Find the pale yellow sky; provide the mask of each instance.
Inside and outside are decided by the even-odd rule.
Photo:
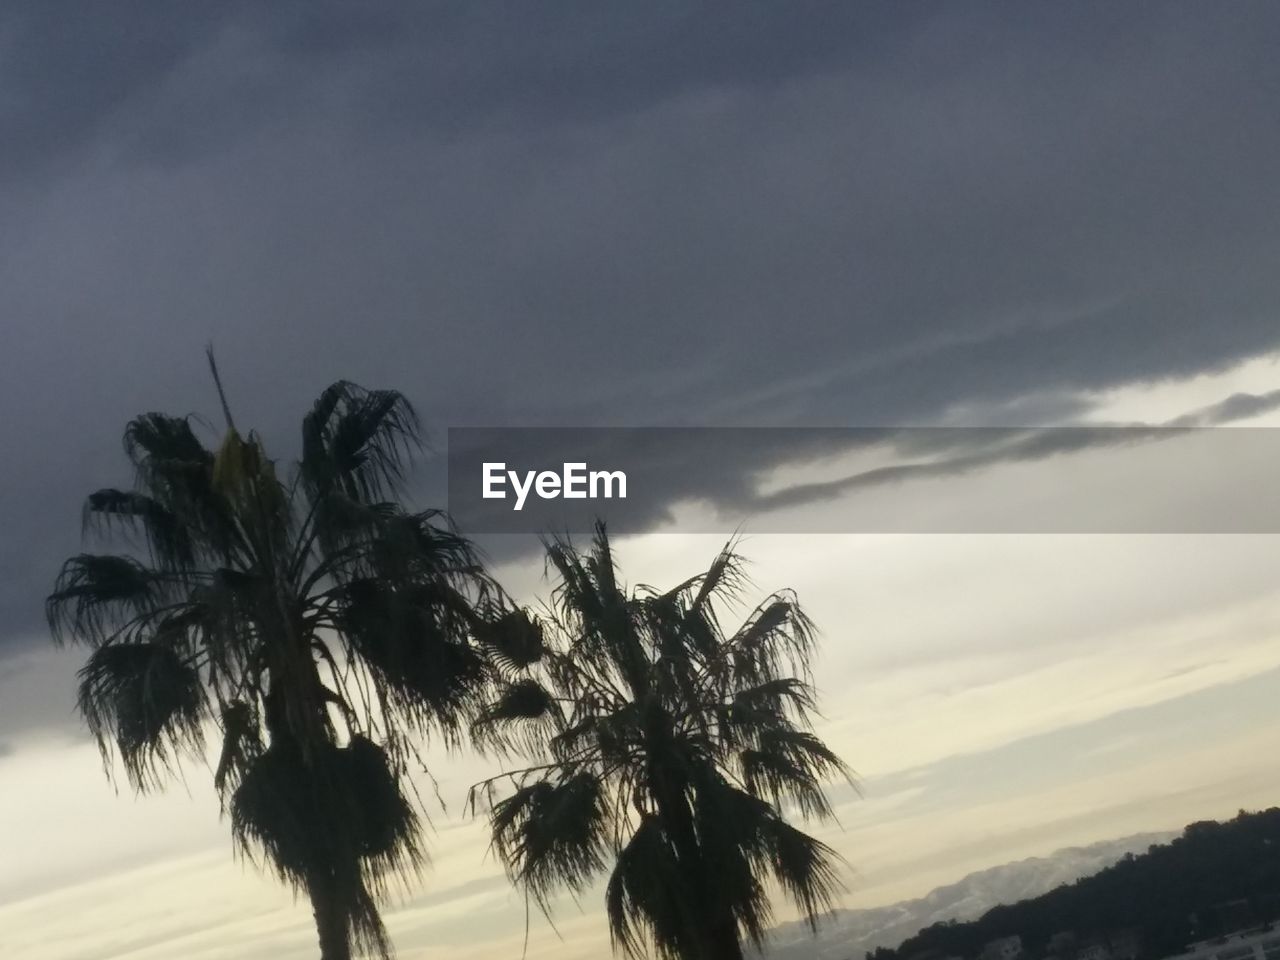
[[[1280,774],[1268,760],[1280,747],[1280,713],[1270,708],[1280,676],[1280,584],[1274,576],[1277,536],[929,536],[748,535],[743,544],[759,587],[795,586],[824,635],[818,678],[825,716],[820,730],[861,774],[864,796],[836,793],[842,824],[820,830],[851,863],[846,907],[868,906],[920,894],[972,870],[1070,845],[1220,816],[1280,801]],[[287,960],[315,955],[308,907],[233,853],[204,769],[162,795],[138,800],[106,782],[93,747],[61,730],[26,730],[22,713],[64,702],[69,716],[77,652],[39,648],[0,664],[0,730],[22,729],[0,761],[0,955],[43,960],[155,960],[182,957]],[[432,871],[387,916],[402,958],[489,960],[519,956],[524,936],[525,906],[487,854],[483,828],[461,818],[464,789],[494,766],[470,756],[434,762],[450,811],[435,813]],[[1242,391],[1263,392],[1280,384],[1274,356],[1210,376],[1124,389],[1096,397],[1092,419],[1161,421]],[[629,582],[669,583],[707,564],[721,538],[656,533],[622,541],[618,551]],[[535,912],[530,924],[529,957],[601,957],[608,943],[597,894],[557,905],[554,929]],[[513,593],[530,598],[545,590],[539,562],[499,571]],[[990,477],[952,482],[954,496],[992,494]]]

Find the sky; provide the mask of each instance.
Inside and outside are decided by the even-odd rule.
[[[130,480],[119,446],[124,423],[140,411],[214,412],[203,348],[212,342],[236,413],[289,457],[301,413],[336,378],[403,390],[419,408],[439,451],[449,426],[1065,426],[1181,422],[1275,427],[1280,393],[1279,167],[1280,9],[1273,4],[825,3],[227,3],[203,6],[10,0],[0,14],[0,708],[0,954],[37,960],[312,957],[310,910],[234,852],[202,768],[161,796],[138,799],[109,782],[73,711],[77,651],[51,648],[41,607],[62,559],[80,549],[80,507],[90,490]],[[821,629],[822,732],[860,774],[861,794],[833,787],[841,823],[818,829],[848,859],[846,907],[889,903],[1008,859],[1277,803],[1280,659],[1275,534],[1120,533],[1125,517],[1155,515],[1154,528],[1275,494],[1246,459],[1225,461],[1172,440],[1173,459],[1106,450],[1054,451],[870,489],[856,485],[772,502],[767,494],[845,476],[847,461],[701,456],[683,466],[666,504],[620,544],[628,581],[672,584],[710,561],[725,535],[690,533],[682,511],[717,508],[726,533],[740,523],[759,589],[794,586]],[[402,958],[503,958],[523,949],[525,912],[460,801],[489,763],[440,755],[432,762],[449,809],[434,811],[433,867],[387,914]],[[987,516],[1048,488],[1111,511],[1112,527],[1085,534],[806,533],[860,508],[937,521],[953,508]],[[608,939],[595,894],[530,919],[528,956],[600,957]],[[518,597],[546,595],[534,541],[493,543],[498,575]],[[444,495],[439,455],[413,476],[412,494],[426,506]]]

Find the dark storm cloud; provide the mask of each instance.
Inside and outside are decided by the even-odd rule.
[[[0,333],[1,633],[6,641],[39,635],[39,603],[59,559],[76,548],[80,497],[90,488],[125,481],[117,441],[125,419],[144,409],[211,410],[201,346],[215,340],[236,406],[287,455],[299,414],[326,383],[340,376],[405,389],[435,424],[927,424],[958,407],[1070,417],[1084,390],[1214,368],[1277,346],[1280,194],[1277,190],[1280,9],[1272,5],[963,4],[214,4],[25,2],[0,11]]]
[[[189,8],[153,1],[106,5],[60,0],[29,0],[10,5],[0,24],[10,41],[2,70],[11,104],[2,121],[6,141],[12,144],[3,161],[9,174],[29,172],[121,131],[110,128],[133,108],[153,111],[141,141],[169,158],[217,113],[234,111],[242,122],[263,116],[264,102],[283,96],[279,84],[317,84],[314,74],[354,67],[361,73],[360,106],[380,122],[458,130],[500,119],[543,125],[617,116],[698,86],[761,87],[878,54],[876,45],[900,38],[915,17],[899,12],[834,3],[815,4],[807,17],[773,3],[726,7],[665,0],[639,6],[581,1],[555,4],[491,3],[330,2],[226,3]],[[204,74],[205,88],[179,106],[203,109],[198,116],[166,114],[160,91],[221,46],[224,57]],[[260,57],[253,70],[237,54]],[[200,135],[194,142],[216,147]],[[244,131],[221,129],[229,137]]]

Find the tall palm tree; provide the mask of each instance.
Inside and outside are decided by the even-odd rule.
[[[495,848],[511,874],[545,910],[550,893],[561,887],[579,893],[612,864],[604,898],[614,946],[636,956],[650,946],[670,960],[738,960],[744,940],[759,945],[771,918],[768,882],[775,881],[813,924],[839,889],[838,858],[831,848],[787,822],[786,811],[824,819],[832,814],[823,784],[836,777],[852,782],[850,769],[809,728],[815,697],[808,668],[814,630],[790,590],[771,594],[731,631],[724,615],[746,585],[741,559],[730,543],[706,571],[665,592],[643,587],[629,591],[620,583],[607,533],[600,524],[590,551],[582,553],[564,539],[548,543],[548,562],[559,578],[546,612],[544,651],[537,663],[508,664],[502,692],[476,723],[476,734],[489,746],[531,753],[533,764],[474,786],[469,803],[488,805]]]
[[[389,957],[391,948],[377,905],[391,881],[408,878],[425,863],[419,832],[421,804],[409,774],[420,762],[413,738],[434,733],[452,745],[467,730],[490,676],[488,652],[505,651],[506,662],[519,662],[533,624],[518,614],[503,614],[502,596],[469,545],[439,512],[411,513],[397,499],[404,468],[418,444],[418,424],[411,406],[401,394],[338,381],[323,392],[302,421],[301,456],[283,478],[256,433],[238,432],[218,383],[227,429],[216,450],[204,446],[192,418],[148,413],[128,423],[123,445],[137,477],[133,489],[102,489],[87,498],[86,526],[123,541],[123,553],[76,555],[65,562],[46,608],[55,641],[84,643],[91,651],[79,675],[79,707],[111,770],[117,753],[129,782],[140,792],[160,788],[185,757],[202,759],[209,732],[222,741],[214,779],[238,845],[311,898],[323,960],[347,960],[353,948]]]

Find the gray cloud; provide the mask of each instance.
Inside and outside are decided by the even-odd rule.
[[[1215,426],[1262,415],[1280,408],[1280,389],[1260,394],[1236,393],[1218,403],[1175,419],[1167,425],[1173,427],[1189,426],[1194,427]]]
[[[236,404],[286,453],[310,397],[337,376],[406,389],[434,424],[901,424],[934,422],[955,406],[1035,409],[1027,398],[1056,397],[1044,416],[1073,408],[1080,390],[1212,369],[1276,346],[1280,199],[1272,185],[1280,134],[1273,120],[1280,11],[1268,3],[1117,8],[1115,4],[915,6],[722,7],[495,4],[224,4],[197,12],[152,2],[111,6],[24,2],[0,13],[0,132],[8,146],[0,168],[0,434],[2,643],[39,636],[39,603],[60,558],[76,548],[80,497],[95,486],[126,480],[116,444],[125,419],[144,409],[210,409],[200,347],[215,340]]]
[[[1101,425],[1029,429],[991,428],[892,431],[892,441],[901,452],[937,453],[941,448],[946,455],[922,461],[895,463],[819,483],[795,484],[775,493],[758,494],[736,506],[740,509],[774,509],[824,501],[855,491],[910,480],[956,477],[1000,465],[1033,462],[1068,454],[1175,439],[1193,430],[1204,430],[1280,409],[1280,389],[1262,394],[1237,393],[1220,402],[1157,425]],[[1272,430],[1247,434],[1221,434],[1221,468],[1228,471],[1243,450],[1257,451],[1267,446]]]
[[[548,6],[493,2],[462,11],[449,4],[375,1],[354,6],[338,2],[226,3],[194,12],[144,0],[106,10],[57,0],[11,4],[4,22],[15,55],[5,60],[14,103],[5,125],[23,147],[7,154],[10,172],[22,173],[82,150],[94,140],[124,139],[161,159],[191,158],[184,145],[218,146],[199,131],[213,121],[224,139],[245,132],[216,122],[232,114],[244,128],[266,115],[265,104],[325,92],[328,77],[347,72],[348,90],[364,118],[400,137],[406,129],[462,130],[497,122],[530,126],[608,119],[698,88],[759,88],[846,64],[851,56],[875,54],[871,39],[899,42],[920,15],[886,11],[858,11],[836,2],[816,5],[810,18],[768,5],[731,9],[662,1],[634,9],[577,1]],[[180,104],[164,97],[165,88],[186,85],[189,96]],[[145,129],[126,121],[145,113]],[[182,108],[202,108],[198,117],[183,114]]]
[[[728,536],[744,521],[753,532],[962,532],[1262,532],[1276,530],[1275,500],[1262,492],[1280,472],[1280,449],[1274,429],[1216,430],[1212,429],[1280,408],[1280,389],[1262,394],[1241,393],[1159,424],[1081,424],[1044,427],[960,427],[645,429],[486,428],[450,432],[448,505],[463,529],[492,534],[587,533],[598,515],[607,519],[614,532],[636,533],[662,526],[684,532],[715,532]],[[1127,478],[1096,503],[1065,504],[1052,494],[1032,510],[1004,515],[979,497],[975,503],[956,502],[946,515],[895,511],[847,509],[847,496],[912,482],[966,477],[1004,465],[1027,464],[1104,450],[1128,451],[1119,472]],[[589,469],[623,470],[629,486],[626,499],[566,501],[528,496],[517,513],[512,483],[503,480],[504,499],[482,498],[484,465],[497,462],[522,476],[529,471],[560,471],[564,463],[583,463]],[[1154,469],[1166,487],[1201,501],[1205,483],[1237,484],[1245,477],[1260,493],[1223,510],[1223,490],[1214,501],[1217,508],[1188,512],[1181,501],[1170,511],[1115,510],[1118,502],[1150,500],[1145,487]],[[826,460],[809,475],[829,474],[835,457],[861,452],[874,464],[826,479],[794,479],[799,469]],[[785,518],[779,528],[770,515],[784,510],[840,500],[841,509]],[[528,536],[497,541],[501,554],[536,552],[538,544]],[[676,506],[695,503],[708,507],[676,522]],[[1194,440],[1169,452],[1165,441]],[[788,466],[791,479],[779,480],[773,472]],[[1092,474],[1074,473],[1077,484]]]

